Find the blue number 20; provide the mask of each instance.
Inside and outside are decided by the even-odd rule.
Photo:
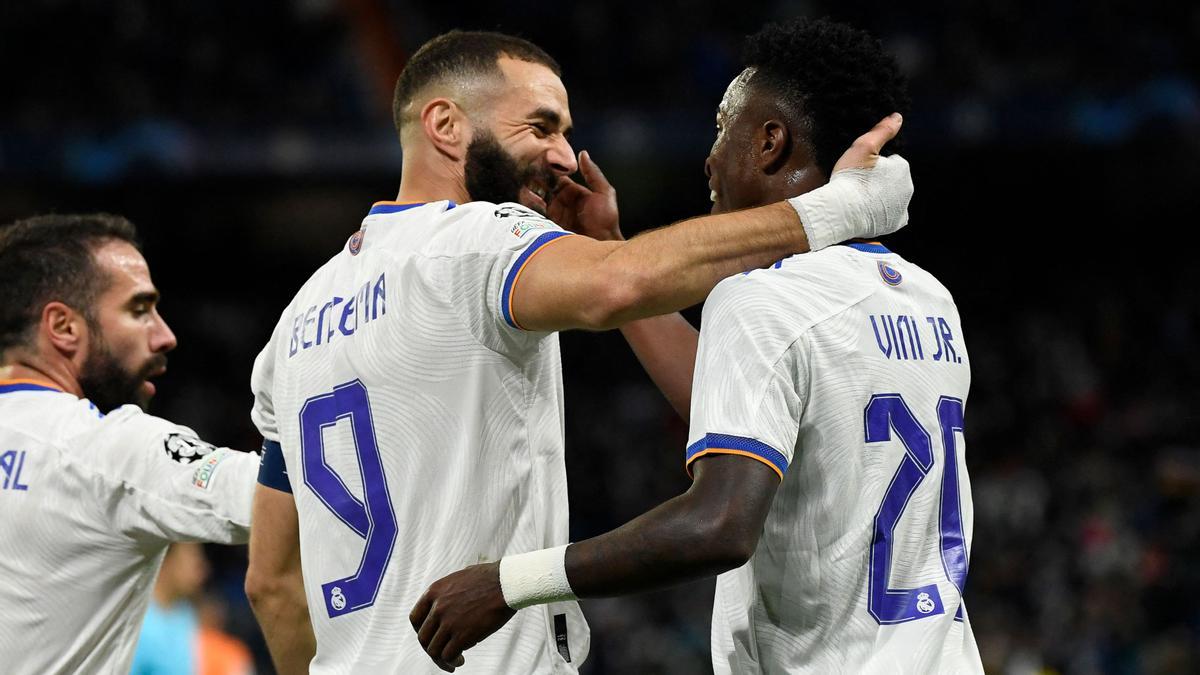
[[[332,392],[307,399],[300,412],[302,465],[304,482],[331,511],[365,541],[362,557],[354,575],[321,584],[328,614],[331,618],[371,606],[375,601],[397,537],[397,525],[376,440],[366,387],[358,379],[335,387]],[[361,502],[350,492],[341,478],[325,461],[323,431],[343,419],[349,419],[365,499]]]
[[[868,611],[881,624],[896,624],[945,613],[936,583],[908,590],[889,587],[894,529],[914,492],[933,467],[934,459],[931,436],[918,421],[900,394],[875,394],[865,410],[865,433],[868,444],[889,441],[894,430],[905,448],[906,453],[892,480],[876,515],[870,553]],[[961,595],[966,580],[968,564],[959,495],[955,433],[963,430],[963,402],[958,399],[942,396],[937,406],[944,456],[940,503],[940,553],[944,571]],[[961,607],[955,618],[961,618]]]

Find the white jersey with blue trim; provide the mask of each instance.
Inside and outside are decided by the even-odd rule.
[[[982,673],[982,667],[962,598],[974,519],[961,430],[971,374],[958,314],[950,294],[933,276],[878,244],[851,244],[800,256],[721,281],[705,304],[694,382],[687,463],[713,453],[736,454],[765,463],[782,479],[755,552],[747,564],[718,577],[712,624],[712,656],[715,673]]]
[[[41,383],[29,381],[0,381],[0,670],[9,675],[60,673],[129,673],[140,629],[162,559],[171,541],[201,541],[231,544],[247,542],[258,456],[205,444],[189,429],[145,413],[129,404],[102,416],[90,402]]]
[[[568,542],[568,514],[560,355],[557,334],[523,331],[510,309],[512,291],[528,259],[569,232],[519,205],[472,202],[461,206],[444,201],[425,204],[377,203],[344,248],[307,281],[284,312],[271,339],[256,361],[252,382],[256,399],[252,416],[267,440],[279,443],[299,518],[302,569],[317,646],[312,673],[440,673],[420,646],[407,615],[430,583],[465,566]],[[468,651],[462,673],[574,673],[588,652],[589,635],[577,602],[524,608],[499,631]]]

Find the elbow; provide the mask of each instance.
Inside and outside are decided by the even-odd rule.
[[[640,309],[645,306],[648,296],[646,289],[647,285],[642,275],[635,271],[617,270],[604,270],[596,273],[596,287],[588,294],[590,298],[585,307],[581,307],[583,328],[600,331],[617,328],[626,323],[647,314]]]
[[[267,576],[251,567],[247,571],[244,584],[244,591],[248,600],[252,607],[257,608],[261,607],[265,600],[270,595],[269,582]]]
[[[271,573],[251,565],[247,570],[244,586],[245,593],[252,607],[257,610],[286,594],[287,590],[286,583],[281,575]]]
[[[706,542],[707,562],[713,573],[720,573],[740,567],[748,562],[753,555],[757,546],[760,531],[741,522],[725,514],[718,514],[702,520],[703,531],[700,535],[702,541]]]

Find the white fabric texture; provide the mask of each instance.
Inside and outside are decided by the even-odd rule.
[[[295,296],[254,366],[254,419],[263,435],[280,443],[299,517],[302,566],[317,646],[312,673],[441,673],[421,647],[407,617],[430,583],[465,566],[568,543],[568,527],[561,368],[557,334],[522,331],[511,320],[506,304],[523,262],[566,232],[520,205],[477,202],[457,206],[444,202],[376,207],[351,242],[311,276]],[[563,602],[527,609],[471,650],[460,673],[574,673],[587,654],[589,635],[577,602]],[[570,663],[557,650],[554,616],[565,613]],[[345,581],[378,577],[373,596]],[[321,425],[304,441],[304,414]],[[323,419],[314,411],[333,404]]]
[[[717,286],[705,304],[693,391],[688,454],[691,462],[713,453],[737,454],[769,465],[783,476],[754,555],[746,565],[718,577],[712,624],[712,658],[715,673],[978,673],[983,671],[965,611],[960,621],[961,594],[943,566],[940,505],[948,457],[953,458],[965,553],[969,553],[973,516],[961,433],[951,430],[952,448],[945,449],[939,422],[944,396],[965,403],[970,383],[969,363],[955,304],[946,289],[923,269],[876,245],[873,253],[844,245],[789,258],[777,265],[727,279]],[[890,441],[866,442],[865,412],[879,396],[904,401],[926,434],[929,467],[908,496],[893,492],[893,478],[909,456],[896,428],[905,426],[893,418]],[[909,618],[895,622],[870,605],[872,571],[882,569],[888,589],[926,589]],[[890,532],[889,561],[872,558],[885,550],[872,545],[876,519],[886,503],[900,514]]]
[[[167,546],[171,541],[200,541],[233,544],[248,541],[251,506],[258,463],[257,455],[208,445],[187,428],[147,414],[128,404],[102,417],[89,402],[56,390],[0,392],[0,452],[12,451],[20,464],[0,484],[0,643],[0,670],[13,675],[53,673],[128,673],[154,581]]]

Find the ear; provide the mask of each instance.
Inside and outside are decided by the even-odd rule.
[[[768,119],[758,130],[756,143],[759,153],[758,162],[763,174],[773,174],[783,168],[790,158],[792,150],[792,138],[787,126],[781,121],[774,119]]]
[[[39,325],[39,340],[44,337],[54,349],[70,360],[85,350],[88,340],[88,326],[84,317],[78,312],[64,303],[55,301],[44,306]]]
[[[424,133],[441,153],[456,161],[464,160],[466,148],[470,140],[470,125],[464,111],[454,102],[449,99],[438,97],[427,102],[421,111],[421,120]]]

